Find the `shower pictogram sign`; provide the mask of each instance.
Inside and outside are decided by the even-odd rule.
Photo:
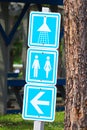
[[[26,75],[26,81],[27,83],[30,82],[37,84],[51,84],[55,85],[56,83],[57,72],[58,62],[57,63],[58,57],[58,52],[55,50],[56,51],[52,50],[53,51],[48,50],[44,50],[42,49],[43,50],[29,48],[27,54],[27,60]]]
[[[59,47],[59,43],[60,29],[60,23],[61,17],[59,13],[49,13],[45,12],[47,13],[41,12],[31,12],[30,15],[29,29],[28,42],[28,46],[33,47],[33,46],[38,47],[49,48],[53,48],[51,49],[57,48]]]

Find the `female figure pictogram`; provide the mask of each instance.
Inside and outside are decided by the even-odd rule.
[[[48,78],[49,73],[51,70],[50,57],[48,56],[45,58],[47,59],[45,63],[44,69],[46,72],[46,78]]]

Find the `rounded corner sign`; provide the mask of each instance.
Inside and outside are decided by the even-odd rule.
[[[49,87],[43,86],[44,87],[29,85],[30,84],[26,84],[24,88],[24,96],[23,105],[22,118],[28,120],[33,120],[46,121],[50,121],[50,122],[54,121],[55,114],[56,98],[56,87],[54,86]]]
[[[45,12],[47,13],[43,12],[31,12],[30,15],[29,27],[28,40],[28,46],[32,46],[33,48],[33,46],[37,47],[41,47],[46,48],[46,47],[54,49],[55,48],[59,48],[59,41],[60,31],[60,27],[61,15],[58,13],[51,13],[47,12],[49,13]]]
[[[55,50],[49,51],[51,50],[45,50],[41,49],[43,50],[29,48],[27,54],[26,74],[26,78],[25,78],[27,83],[39,84],[43,84],[41,85],[45,84],[46,85],[51,84],[55,85],[56,83],[57,72],[58,64],[58,52],[57,50],[53,51]]]

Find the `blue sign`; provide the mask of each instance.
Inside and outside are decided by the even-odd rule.
[[[22,117],[27,120],[33,120],[48,121],[53,121],[55,116],[55,112],[56,98],[56,87],[54,86],[49,87],[43,86],[42,87],[38,86],[34,86],[27,84],[26,84],[24,88],[24,93],[23,108]]]
[[[26,82],[28,83],[30,82],[34,84],[34,83],[37,84],[43,84],[41,85],[45,84],[46,85],[51,84],[55,85],[56,84],[57,76],[58,60],[58,51],[54,50],[50,51],[51,50],[45,50],[33,49],[29,48],[27,54],[27,59],[26,74]]]
[[[32,46],[46,48],[57,48],[59,47],[59,43],[60,29],[60,23],[61,17],[59,13],[52,13],[36,12],[31,12],[30,14],[29,29],[28,42],[28,46]]]

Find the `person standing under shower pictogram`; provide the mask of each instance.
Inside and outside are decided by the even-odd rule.
[[[35,57],[34,61],[32,65],[32,67],[34,70],[34,77],[38,77],[38,69],[40,69],[40,63],[39,65],[38,55],[35,55]]]
[[[44,66],[44,69],[46,73],[46,78],[48,78],[49,73],[51,70],[50,57],[48,56],[45,58],[47,59]]]

